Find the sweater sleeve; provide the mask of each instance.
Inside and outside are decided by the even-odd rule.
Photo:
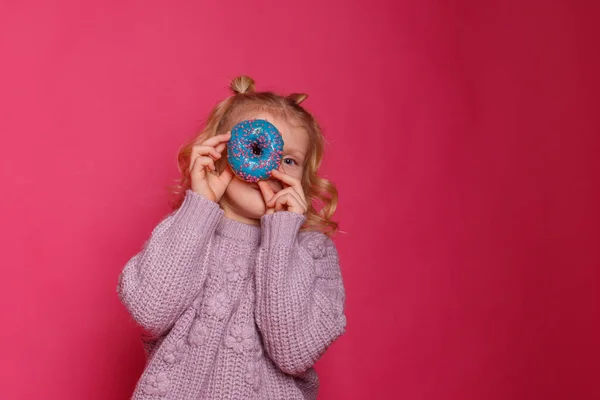
[[[261,220],[261,246],[256,267],[256,320],[267,352],[275,364],[284,372],[291,375],[298,375],[312,367],[329,346],[341,335],[345,332],[346,320],[344,313],[345,292],[336,247],[326,235],[316,232],[297,234],[306,217],[286,211],[281,211],[273,214],[263,216]]]
[[[126,264],[119,277],[117,288],[117,292],[122,302],[137,323],[142,326],[151,337],[158,337],[170,328],[201,288],[206,277],[207,271],[200,259],[223,213],[217,204],[188,189],[181,207],[161,221],[154,229],[140,252],[131,258]]]

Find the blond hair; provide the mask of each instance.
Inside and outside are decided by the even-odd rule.
[[[309,137],[309,146],[303,171],[302,184],[308,204],[305,222],[301,230],[316,230],[332,236],[338,229],[338,223],[332,220],[338,201],[338,192],[334,185],[328,180],[318,176],[318,170],[321,163],[324,151],[324,138],[320,127],[314,117],[299,104],[307,98],[307,94],[295,93],[285,96],[269,92],[256,92],[253,78],[245,76],[240,76],[233,79],[230,84],[232,95],[216,105],[210,113],[203,129],[195,138],[181,147],[178,154],[178,165],[181,175],[176,186],[172,188],[174,199],[172,203],[173,209],[178,209],[182,204],[186,190],[191,187],[191,183],[189,170],[191,151],[194,146],[215,135],[224,133],[231,129],[236,122],[235,118],[250,112],[263,111],[275,116],[291,120],[306,130]],[[227,157],[223,157],[215,163],[218,171],[223,171],[226,167]],[[317,210],[314,203],[320,203],[321,207]]]

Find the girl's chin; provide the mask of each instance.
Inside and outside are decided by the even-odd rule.
[[[248,201],[241,204],[237,204],[237,206],[229,207],[229,214],[236,219],[243,220],[254,220],[249,222],[253,222],[259,223],[261,218],[266,211],[264,204],[252,204],[252,201]]]

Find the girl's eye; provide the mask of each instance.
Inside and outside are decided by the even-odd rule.
[[[290,158],[285,158],[283,161],[284,163],[288,165],[292,165],[296,164],[295,160],[294,160]]]

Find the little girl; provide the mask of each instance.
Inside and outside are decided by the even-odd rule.
[[[131,315],[144,329],[143,341],[148,360],[132,399],[316,399],[319,381],[313,366],[332,342],[345,332],[346,320],[344,313],[345,293],[336,248],[329,236],[337,230],[337,224],[331,220],[337,201],[337,192],[333,185],[317,175],[323,152],[324,140],[317,121],[299,104],[308,96],[301,94],[282,96],[269,92],[255,92],[253,79],[242,76],[230,82],[233,94],[215,107],[199,137],[179,152],[179,165],[182,173],[175,210],[155,227],[142,250],[128,261],[119,277],[118,294]],[[225,151],[231,128],[242,120],[265,119],[277,127],[285,142],[281,166],[268,181],[248,183],[234,176],[227,163]],[[318,212],[312,202],[318,201],[324,205]]]

